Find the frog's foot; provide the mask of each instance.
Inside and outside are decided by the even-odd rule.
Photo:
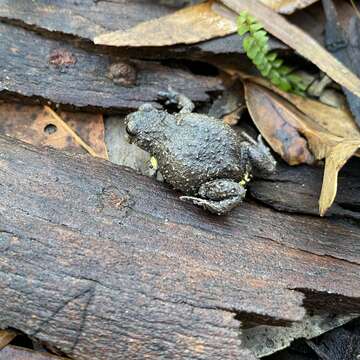
[[[188,201],[200,206],[213,213],[220,215],[227,213],[242,202],[246,193],[246,189],[240,184],[234,181],[225,179],[218,179],[206,183],[201,186],[198,193],[200,197],[184,196],[180,197],[181,200]]]
[[[166,99],[166,105],[171,104],[176,104],[180,110],[180,113],[190,113],[194,110],[195,106],[194,104],[189,98],[182,94],[180,94],[175,91],[170,87],[169,87],[168,91],[163,92],[159,92],[159,96]]]
[[[251,165],[251,168],[255,171],[257,175],[265,175],[273,173],[276,169],[277,164],[275,159],[272,155],[269,148],[265,144],[263,140],[261,135],[258,136],[257,141],[253,139],[245,133],[241,134],[248,140],[242,143],[242,148],[243,156],[248,158]]]

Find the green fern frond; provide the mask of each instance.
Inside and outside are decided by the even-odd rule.
[[[262,25],[251,15],[246,11],[242,11],[237,20],[238,35],[242,36],[246,35],[243,40],[243,47],[245,52],[263,76],[268,79],[282,90],[288,92],[292,92],[303,95],[307,87],[302,82],[301,77],[291,74],[292,69],[282,64],[285,62],[277,56],[279,55],[275,52],[270,52],[268,43],[269,39],[267,32],[264,30]]]

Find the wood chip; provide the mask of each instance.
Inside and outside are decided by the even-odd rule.
[[[70,135],[74,142],[78,144],[79,145],[91,155],[95,157],[99,157],[95,150],[84,141],[61,117],[53,110],[49,107],[48,106],[44,106],[45,117],[46,115],[47,117],[47,122],[53,122],[57,128],[62,130],[69,135]],[[107,159],[108,158],[107,153],[105,155]]]

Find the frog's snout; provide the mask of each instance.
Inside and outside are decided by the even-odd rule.
[[[126,126],[126,133],[130,136],[134,136],[135,134],[135,129],[132,122],[131,121],[127,121]]]
[[[137,133],[136,128],[136,122],[134,118],[133,114],[129,114],[126,118],[125,121],[125,125],[126,123],[125,129],[127,136],[126,135],[127,140],[130,144],[134,142]]]

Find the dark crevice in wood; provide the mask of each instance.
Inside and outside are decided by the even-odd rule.
[[[323,311],[332,312],[335,314],[339,314],[360,313],[360,302],[356,303],[355,298],[341,295],[342,294],[328,294],[327,292],[315,291],[314,289],[304,288],[293,288],[293,290],[303,293],[304,295],[303,305],[305,309],[310,309],[313,311]]]

